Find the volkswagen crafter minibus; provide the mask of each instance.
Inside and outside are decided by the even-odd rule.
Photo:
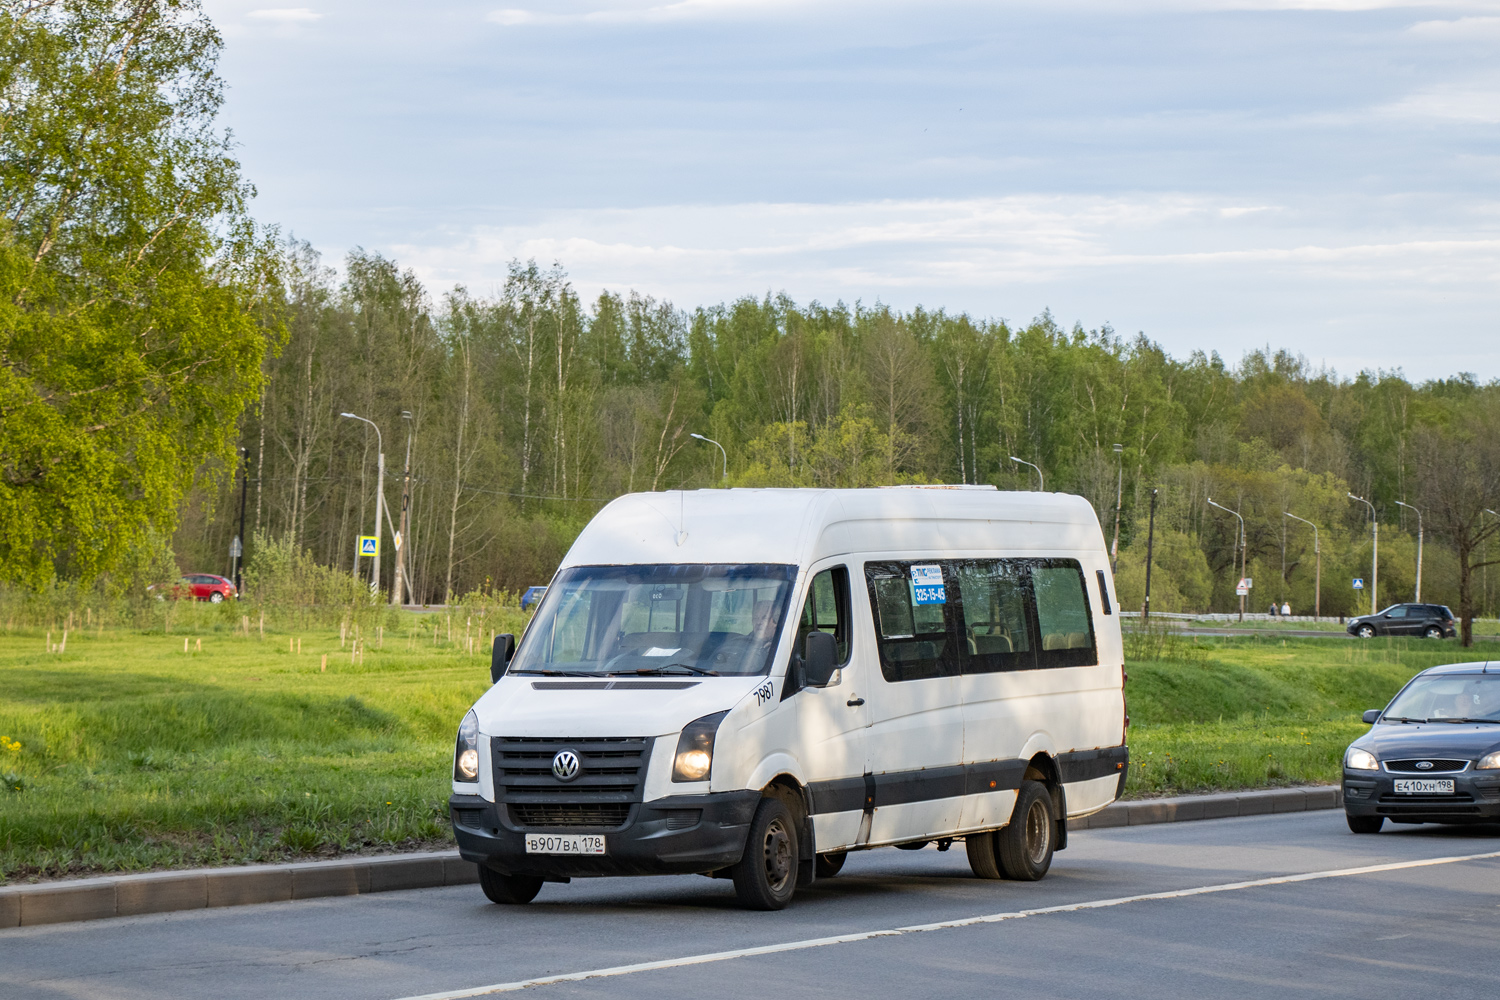
[[[461,855],[478,864],[482,889],[495,903],[528,903],[544,884],[578,877],[692,873],[730,879],[745,906],[779,910],[799,886],[838,873],[849,851],[963,842],[977,877],[1039,880],[1067,839],[1067,821],[1098,811],[1120,796],[1127,770],[1122,636],[1102,532],[1091,505],[1072,495],[1006,492],[971,486],[844,490],[740,489],[631,494],[611,502],[585,528],[559,567],[519,644],[507,635],[495,639],[490,687],[461,721],[454,758],[451,816]]]

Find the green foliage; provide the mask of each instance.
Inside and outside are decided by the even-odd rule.
[[[268,337],[254,310],[273,269],[243,209],[250,192],[213,121],[223,95],[213,68],[221,40],[192,2],[81,0],[39,4],[8,0],[0,8],[0,357],[0,579],[40,587],[59,574],[87,581],[120,565],[150,532],[171,533],[178,503],[199,473],[232,456],[238,417],[257,391]]]

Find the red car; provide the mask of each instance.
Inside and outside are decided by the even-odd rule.
[[[218,603],[238,597],[233,582],[224,577],[211,574],[186,574],[175,584],[169,585],[153,586],[147,589],[158,594],[158,600],[169,596],[175,599],[192,599]]]

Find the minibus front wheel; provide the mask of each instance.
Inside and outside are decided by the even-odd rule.
[[[778,910],[786,907],[796,888],[799,860],[797,825],[787,804],[779,798],[767,796],[761,799],[753,817],[742,858],[730,871],[740,902],[748,908],[760,910]]]

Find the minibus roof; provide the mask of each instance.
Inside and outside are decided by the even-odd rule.
[[[626,494],[607,504],[582,531],[561,566],[684,563],[771,563],[804,565],[820,559],[848,554],[900,557],[1102,552],[1103,536],[1093,507],[1079,495],[1003,491],[979,486],[924,486],[842,490],[798,489],[718,489]]]

